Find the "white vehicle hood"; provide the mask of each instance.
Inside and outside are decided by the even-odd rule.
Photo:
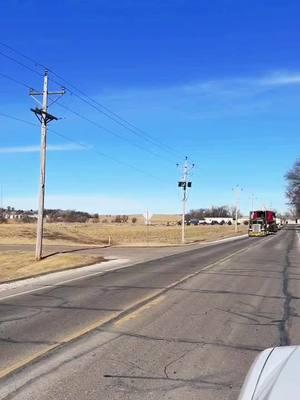
[[[300,400],[300,346],[285,346],[268,349],[262,352],[257,358],[253,364],[247,376],[240,395],[239,400]]]

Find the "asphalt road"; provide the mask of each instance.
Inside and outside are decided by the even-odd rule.
[[[114,400],[159,399],[236,399],[242,382],[251,363],[260,350],[275,345],[300,344],[300,310],[299,259],[300,247],[299,232],[295,229],[282,231],[276,235],[261,239],[246,238],[180,253],[91,277],[81,278],[68,283],[51,285],[28,293],[0,299],[0,399],[35,399],[44,400],[79,399],[110,399]]]

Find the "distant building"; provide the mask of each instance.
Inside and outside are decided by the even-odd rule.
[[[12,221],[16,221],[25,219],[26,218],[30,218],[35,219],[38,217],[37,213],[31,210],[30,211],[16,210],[9,208],[8,208],[1,212],[4,219]]]
[[[19,213],[15,211],[8,211],[3,214],[3,215],[6,220],[20,220],[24,218],[24,214],[23,213]]]
[[[224,223],[228,224],[229,222],[233,223],[233,218],[231,217],[205,217],[204,219],[205,223],[210,224],[217,223],[219,224]]]

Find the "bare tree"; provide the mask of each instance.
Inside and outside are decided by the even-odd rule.
[[[234,206],[233,205],[230,209],[230,216],[234,219],[235,219],[236,213],[236,207]],[[237,212],[237,217],[238,219],[242,217],[242,215],[239,209]]]
[[[292,168],[289,170],[285,176],[288,185],[287,186],[286,196],[287,196],[289,203],[295,210],[296,216],[296,218],[300,216],[300,157],[294,164]]]
[[[224,205],[225,206],[212,206],[209,208],[192,209],[188,214],[186,214],[187,219],[189,219],[196,218],[201,219],[205,217],[229,217],[232,215],[228,206]]]

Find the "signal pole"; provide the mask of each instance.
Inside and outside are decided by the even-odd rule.
[[[238,214],[240,207],[240,194],[243,189],[238,185],[237,185],[232,189],[235,193],[236,197],[235,216],[235,232],[238,232]]]
[[[36,261],[41,260],[42,256],[43,227],[44,217],[44,210],[45,188],[46,164],[46,156],[47,134],[47,127],[48,123],[58,118],[48,113],[48,95],[54,95],[61,96],[66,93],[64,89],[59,92],[48,92],[48,71],[45,71],[44,79],[43,84],[43,92],[36,92],[30,89],[30,96],[34,98],[36,102],[42,106],[41,108],[36,107],[35,109],[31,109],[39,120],[41,124],[41,154],[40,159],[41,163],[40,168],[40,178],[39,195],[38,214],[37,229],[36,246],[35,257]],[[42,104],[38,99],[34,96],[42,96]],[[56,98],[52,103],[58,99]]]
[[[178,187],[182,187],[183,191],[182,204],[182,217],[181,228],[182,226],[181,233],[181,241],[183,245],[185,242],[185,216],[186,212],[187,192],[187,188],[191,188],[192,184],[192,182],[188,180],[188,176],[191,170],[194,166],[194,163],[190,166],[188,162],[188,158],[186,156],[185,159],[183,166],[183,175],[182,180],[178,182]]]

